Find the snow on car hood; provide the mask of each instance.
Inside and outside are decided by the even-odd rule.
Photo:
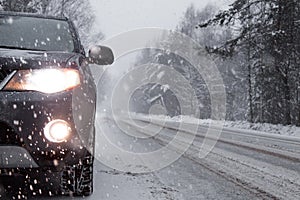
[[[58,52],[34,51],[28,50],[0,49],[0,68],[3,69],[33,69],[40,68],[55,67],[53,68],[62,67],[66,67],[67,64],[70,59],[78,54],[74,53]]]

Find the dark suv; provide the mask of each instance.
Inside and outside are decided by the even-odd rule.
[[[103,65],[112,63],[114,58],[111,50],[107,47],[95,46],[90,49],[89,57],[85,57],[85,52],[74,26],[67,18],[60,18],[21,13],[0,12],[0,181],[16,175],[24,176],[29,189],[40,193],[75,195],[90,195],[93,190],[93,160],[95,129],[94,125],[96,98],[96,87],[89,67],[90,63]]]

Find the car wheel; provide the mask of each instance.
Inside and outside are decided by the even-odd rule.
[[[88,196],[92,194],[93,192],[93,156],[91,155],[87,155],[82,161],[82,162],[76,165],[70,166],[66,166],[63,170],[61,174],[61,191],[63,195],[74,196]]]

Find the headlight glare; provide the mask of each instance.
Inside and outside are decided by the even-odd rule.
[[[74,88],[80,84],[80,78],[79,71],[74,69],[38,69],[34,70],[19,70],[8,83],[3,90],[16,90],[21,91],[28,90],[37,91],[50,94],[59,92]]]
[[[69,137],[71,133],[71,129],[69,125],[66,121],[62,120],[53,120],[46,125],[44,129],[44,134],[45,136],[50,142],[59,143],[66,141]]]

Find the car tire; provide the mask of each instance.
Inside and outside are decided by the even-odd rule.
[[[89,155],[84,158],[81,163],[77,164],[78,165],[68,166],[64,167],[64,168],[61,174],[61,191],[63,195],[74,196],[90,196],[93,192],[93,156],[89,154]]]

